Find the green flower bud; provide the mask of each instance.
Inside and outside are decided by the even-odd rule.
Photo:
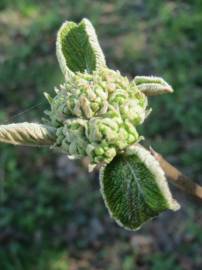
[[[147,98],[143,93],[139,91],[134,82],[130,82],[118,72],[105,68],[93,72],[93,74],[76,72],[70,79],[57,89],[55,98],[48,100],[51,104],[51,110],[48,114],[52,125],[57,127],[57,140],[55,146],[68,154],[71,158],[80,158],[85,156],[89,156],[92,164],[103,163],[107,163],[111,161],[117,153],[123,150],[130,145],[136,143],[142,138],[137,134],[136,126],[142,124],[148,113],[147,109]]]

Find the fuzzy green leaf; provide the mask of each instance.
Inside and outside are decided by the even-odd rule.
[[[110,214],[116,221],[120,225],[127,229],[136,230],[147,220],[156,216],[163,211],[168,209],[177,210],[179,207],[178,203],[172,198],[164,173],[159,164],[149,152],[140,146],[133,146],[124,154],[117,155],[112,161],[111,163],[101,170],[100,178],[101,190],[106,205]]]
[[[173,88],[162,78],[161,77],[149,76],[136,76],[134,79],[134,81],[140,91],[142,91],[145,95],[149,96],[153,96],[165,94],[171,93],[173,92]]]
[[[66,21],[61,27],[58,33],[57,37],[56,50],[59,63],[62,71],[67,80],[74,72],[82,72],[86,71],[90,73],[97,68],[105,66],[105,58],[101,48],[98,41],[94,28],[89,20],[84,19],[78,24],[72,22]]]

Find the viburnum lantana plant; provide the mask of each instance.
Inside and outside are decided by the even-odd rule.
[[[78,159],[88,156],[90,161],[89,169],[93,170],[95,166],[99,164],[100,172],[100,185],[105,204],[114,220],[126,229],[136,230],[147,220],[156,216],[163,211],[168,209],[175,210],[179,209],[179,205],[173,198],[169,189],[164,172],[155,158],[150,152],[139,144],[143,138],[137,131],[137,127],[141,125],[152,110],[148,107],[148,96],[173,92],[172,87],[161,78],[157,77],[137,76],[130,81],[118,71],[111,70],[106,64],[104,55],[99,43],[94,29],[89,20],[84,19],[78,24],[71,22],[65,22],[58,31],[56,45],[56,52],[60,67],[64,75],[64,81],[60,86],[55,88],[56,93],[54,97],[44,93],[50,105],[50,110],[45,112],[47,116],[45,124],[29,123],[20,123],[0,126],[0,141],[6,143],[41,146],[46,145],[67,154],[69,158]]]

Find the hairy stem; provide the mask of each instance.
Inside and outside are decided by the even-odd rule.
[[[195,183],[181,172],[172,165],[167,161],[158,153],[153,149],[150,146],[150,151],[153,156],[157,159],[160,165],[164,171],[166,175],[169,179],[171,181],[179,188],[185,192],[190,194],[202,201],[202,186],[199,185]]]

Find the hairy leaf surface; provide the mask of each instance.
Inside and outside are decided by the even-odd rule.
[[[156,160],[154,158],[148,151],[138,146],[134,146],[125,154],[117,155],[112,161],[112,162],[102,169],[100,177],[101,189],[106,205],[111,215],[116,221],[119,224],[128,229],[137,229],[147,220],[156,216],[163,211],[168,209],[177,210],[179,207],[178,203],[173,199],[171,194],[163,171]]]
[[[57,41],[56,48],[58,60],[63,73],[64,73],[66,80],[75,72],[82,72],[86,71],[90,73],[97,68],[101,66],[105,66],[105,59],[104,55],[100,46],[94,29],[90,21],[84,18],[79,24],[69,21],[65,22],[61,27],[58,33],[57,37]]]

